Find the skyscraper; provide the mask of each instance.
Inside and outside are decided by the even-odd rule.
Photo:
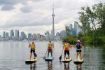
[[[75,35],[77,35],[78,23],[79,22],[74,22],[74,31]]]
[[[15,30],[15,39],[18,40],[19,40],[19,30]]]
[[[79,35],[77,34],[81,31],[80,24],[79,26],[78,22],[74,22],[74,29],[75,35]]]
[[[45,34],[46,36],[46,40],[50,40],[50,34],[48,30]]]
[[[28,40],[32,40],[33,39],[33,35],[30,33],[28,33]]]
[[[14,37],[14,31],[12,29],[10,32],[10,39],[13,39]]]
[[[3,38],[6,38],[6,32],[3,32]]]
[[[21,32],[21,36],[20,39],[23,40],[27,38],[26,34],[23,32]]]
[[[7,38],[9,38],[9,33],[7,31],[5,34],[6,39]]]
[[[33,40],[37,40],[37,35],[35,34],[33,34]]]

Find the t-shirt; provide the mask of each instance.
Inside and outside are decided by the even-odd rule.
[[[77,43],[76,46],[77,49],[81,49],[81,47],[80,43]]]
[[[53,48],[53,44],[51,43],[48,44],[48,49],[52,49]]]
[[[35,44],[31,44],[31,49],[35,49]]]
[[[64,45],[64,50],[69,50],[69,45],[70,44],[66,43]]]

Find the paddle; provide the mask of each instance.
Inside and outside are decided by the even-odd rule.
[[[62,52],[59,58],[60,62],[61,61],[63,52],[63,48],[62,51]]]
[[[43,58],[44,60],[45,58],[47,53],[47,49]]]

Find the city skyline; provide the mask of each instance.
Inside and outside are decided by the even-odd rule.
[[[14,40],[20,40],[18,41],[27,40],[54,40],[52,39],[56,40],[60,40],[65,37],[69,34],[70,35],[75,35],[75,36],[79,34],[79,32],[81,32],[82,31],[80,25],[79,26],[78,22],[74,22],[73,24],[69,24],[68,26],[65,26],[65,29],[59,32],[56,32],[54,38],[53,37],[53,30],[49,31],[47,31],[43,34],[37,33],[27,33],[27,35],[24,31],[20,31],[16,29],[14,31],[13,29],[8,31],[7,33],[7,31],[3,31],[2,34],[1,36],[0,34],[0,41]]]
[[[17,29],[21,31],[25,31],[29,33],[34,33],[32,32],[39,33],[43,33],[43,34],[47,31],[52,29],[52,7],[51,3],[52,5],[52,0],[18,0],[19,1],[15,0],[11,0],[5,1],[6,0],[1,0],[0,3],[0,8],[1,6],[0,13],[0,32],[4,30],[6,30]],[[101,2],[105,2],[104,0],[87,0],[89,1],[85,0],[77,0],[79,1],[71,0],[53,0],[54,1],[55,15],[56,15],[55,20],[55,32],[61,31],[64,30],[65,26],[66,25],[67,25],[74,22],[74,21],[78,21],[78,15],[79,15],[78,13],[80,10],[82,6],[90,6],[97,3]]]

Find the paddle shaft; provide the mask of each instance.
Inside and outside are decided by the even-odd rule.
[[[60,62],[61,61],[63,53],[63,49],[64,50],[63,48],[60,56],[59,57]]]

